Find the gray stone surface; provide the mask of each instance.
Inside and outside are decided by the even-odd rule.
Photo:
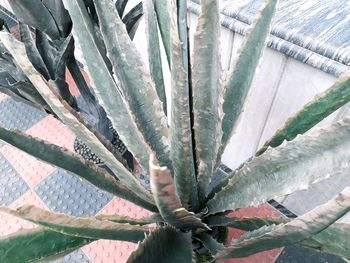
[[[79,217],[95,215],[99,211],[112,199],[112,195],[99,190],[94,186],[81,180],[65,171],[61,169],[58,169],[35,188],[35,191],[49,208],[53,211]]]
[[[0,121],[5,128],[12,129],[19,129],[23,131],[28,129],[31,127],[41,119],[48,115],[45,113],[23,103],[18,102],[10,98],[6,98],[5,100],[1,102],[0,107]]]
[[[25,181],[21,177],[17,172],[6,159],[1,153],[0,156],[0,205],[7,206],[9,205],[28,190],[29,188]]]
[[[90,259],[85,255],[83,251],[79,250],[78,250],[74,252],[64,257],[64,258],[53,261],[50,263],[91,263]]]

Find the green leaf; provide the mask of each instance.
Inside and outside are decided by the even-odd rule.
[[[72,23],[68,11],[64,8],[63,1],[61,0],[42,0],[43,3],[49,11],[53,17],[62,37],[66,37],[70,34]]]
[[[27,55],[29,59],[37,71],[44,76],[46,80],[50,79],[50,75],[46,66],[35,44],[35,42],[33,38],[32,39],[32,34],[28,26],[22,23],[19,23],[20,37],[21,41],[24,43]]]
[[[200,228],[205,229],[209,229],[203,222],[192,213],[187,211],[186,209],[182,207],[180,200],[176,193],[174,183],[171,175],[169,170],[165,167],[160,167],[155,164],[151,157],[150,166],[150,175],[151,187],[154,198],[160,213],[164,220],[168,223],[177,228],[185,229]]]
[[[112,2],[108,0],[95,0],[94,2],[99,19],[101,31],[107,48],[107,54],[113,66],[115,72],[120,82],[121,92],[131,110],[135,116],[135,121],[139,129],[147,143],[155,153],[157,158],[161,164],[170,168],[172,167],[169,155],[168,134],[169,131],[167,126],[166,117],[162,109],[161,103],[157,95],[152,79],[134,45],[127,34],[125,27],[115,9]]]
[[[128,0],[117,0],[115,3],[116,8],[120,17],[122,18],[123,16],[124,11],[126,6],[128,2]]]
[[[96,36],[93,30],[94,26],[87,12],[84,4],[82,0],[78,0],[76,1],[65,1],[65,5],[69,11],[73,21],[73,28],[76,39],[79,40],[83,53],[84,58],[87,64],[89,73],[95,85],[96,95],[101,105],[104,108],[114,127],[118,132],[121,139],[127,147],[139,161],[147,173],[148,169],[148,164],[150,151],[144,140],[144,139],[138,130],[134,120],[134,117],[126,105],[119,88],[116,84],[100,52],[100,50]]]
[[[210,200],[208,201],[209,215],[228,210],[232,210],[253,205],[257,205],[273,198],[291,193],[298,190],[307,189],[309,185],[318,181],[323,180],[335,175],[343,170],[348,169],[350,165],[350,119],[346,119],[342,121],[334,124],[326,129],[320,129],[316,130],[310,135],[301,135],[293,141],[284,144],[277,148],[272,148],[268,150],[261,156],[255,157],[248,161],[230,175],[228,184]]]
[[[143,3],[145,3],[145,11],[146,33],[148,45],[148,54],[150,69],[153,80],[155,84],[158,96],[162,103],[164,112],[167,116],[167,107],[165,89],[163,74],[159,40],[158,35],[157,17],[154,8],[153,0],[147,0]]]
[[[256,217],[250,218],[231,218],[224,216],[217,215],[213,215],[206,218],[207,225],[211,227],[218,226],[223,226],[230,227],[246,231],[250,231],[255,230],[262,227],[266,225],[280,224],[288,222],[290,220],[283,218],[260,218]]]
[[[40,260],[51,260],[61,256],[63,256],[95,240],[70,236],[39,227],[34,229],[26,230],[20,230],[17,232],[10,235],[0,237],[0,262],[13,263],[36,262]]]
[[[191,95],[190,91],[188,46],[187,37],[186,2],[182,0],[178,2],[179,7],[175,6],[175,1],[171,1],[171,10],[174,17],[171,26],[171,62],[172,66],[171,75],[171,132],[170,137],[171,147],[170,151],[173,164],[174,178],[176,186],[176,191],[181,201],[183,207],[188,208],[189,203],[193,211],[198,210],[198,199],[195,169],[194,149],[192,133],[190,99]],[[177,13],[179,16],[177,21],[175,18]]]
[[[150,216],[137,219],[128,217],[127,216],[109,215],[97,215],[95,218],[99,220],[104,220],[111,221],[117,223],[127,224],[134,225],[145,225],[162,222],[164,221],[160,215],[158,214],[154,214]]]
[[[131,40],[133,40],[134,37],[140,21],[143,15],[143,6],[141,1],[139,4],[138,4],[134,7],[126,14],[122,20],[122,21],[125,25],[127,32]]]
[[[28,205],[24,205],[15,210],[0,207],[0,211],[4,212],[29,221],[57,232],[67,235],[92,239],[98,239],[119,240],[131,242],[137,242],[143,240],[146,233],[150,232],[150,228],[143,226],[138,226],[125,224],[121,224],[103,220],[98,220],[94,217],[78,218],[60,214],[53,213],[40,208]]]
[[[305,105],[301,110],[287,121],[282,128],[275,133],[272,138],[268,140],[256,154],[257,155],[261,155],[269,146],[276,147],[283,143],[284,140],[291,141],[299,134],[303,134],[325,118],[350,101],[350,76],[343,76],[332,86],[323,93],[316,96],[314,100]]]
[[[170,1],[157,0],[153,0],[158,23],[163,43],[169,66],[169,68],[171,64],[170,45],[171,47],[170,33],[170,29],[171,21],[169,11],[169,3]]]
[[[325,253],[336,255],[350,260],[350,225],[343,223],[335,223],[326,229],[315,235],[309,239],[305,240],[295,245],[298,246],[311,249]]]
[[[14,98],[15,100],[20,101],[35,107],[41,110],[52,112],[50,108],[41,96],[36,90],[22,71],[16,64],[13,58],[6,49],[0,41],[0,76],[1,74],[0,83],[0,88],[2,92]]]
[[[232,62],[231,69],[232,69],[224,84],[224,95],[223,110],[224,116],[222,120],[222,130],[223,134],[221,140],[221,144],[218,155],[217,164],[220,162],[222,154],[229,140],[243,107],[247,95],[252,84],[255,72],[258,65],[264,48],[266,43],[266,39],[269,34],[270,25],[275,11],[278,0],[266,0],[265,4],[258,17],[253,24],[251,29],[246,35],[245,39],[240,49],[237,59]]]
[[[37,71],[33,67],[25,55],[24,46],[9,34],[4,32],[0,32],[0,38],[2,42],[14,57],[20,67],[30,80],[37,90],[46,101],[59,118],[81,139],[83,139],[89,148],[102,159],[105,163],[127,188],[146,201],[153,203],[153,199],[149,192],[143,187],[136,177],[132,175],[130,171],[122,164],[121,159],[117,159],[115,155],[110,151],[113,147],[106,147],[107,143],[104,138],[99,137],[87,127],[85,122],[79,117],[74,110],[67,105],[64,101],[60,101],[59,97],[50,86],[52,82],[47,83]]]
[[[219,99],[218,88],[220,85],[220,73],[221,71],[219,41],[212,41],[220,39],[220,25],[218,0],[201,0],[201,13],[198,19],[197,28],[194,37],[194,43],[192,69],[191,73],[192,77],[193,108],[194,124],[194,132],[198,170],[197,178],[199,197],[202,204],[205,200],[205,198],[212,174],[214,169],[215,161],[220,142],[221,128],[219,125]]]
[[[197,234],[196,236],[204,246],[204,247],[208,249],[212,255],[214,255],[225,248],[225,246],[217,241],[207,233],[199,233],[201,234]]]
[[[186,233],[181,232],[173,228],[168,226],[169,227],[158,228],[153,231],[149,234],[144,241],[140,243],[138,249],[132,252],[127,261],[127,263],[151,263],[158,262],[177,263],[181,262],[186,263],[192,262],[192,248],[191,237],[190,232]]]
[[[258,252],[297,243],[309,238],[325,229],[347,213],[350,209],[350,187],[348,187],[335,197],[326,203],[299,217],[285,224],[274,226],[264,227],[258,230],[249,233],[237,240],[233,240],[231,246],[220,252],[216,257],[219,258],[230,258],[245,257]]]
[[[54,19],[52,15],[41,0],[10,0],[9,3],[16,16],[21,22],[29,25],[40,30],[48,35],[53,39],[60,39],[60,32]]]
[[[97,187],[112,194],[120,197],[152,211],[157,211],[155,206],[138,197],[124,186],[120,181],[118,181],[104,170],[100,168],[92,162],[85,161],[82,157],[71,152],[66,149],[35,138],[25,134],[20,131],[11,131],[0,127],[0,139],[25,152],[39,159],[48,163],[64,169],[76,175]]]

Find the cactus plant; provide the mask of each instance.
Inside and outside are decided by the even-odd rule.
[[[23,230],[0,239],[0,262],[35,262],[63,256],[98,239],[122,240],[139,243],[138,247],[130,256],[127,262],[211,262],[217,259],[245,257],[258,252],[288,245],[323,251],[350,259],[349,226],[335,222],[350,210],[350,187],[346,188],[330,201],[293,220],[262,218],[228,218],[227,213],[247,206],[258,205],[277,196],[286,195],[346,170],[350,164],[350,119],[345,119],[327,128],[304,134],[319,122],[350,100],[350,77],[344,75],[324,93],[317,96],[294,116],[253,156],[210,190],[209,184],[221,160],[222,155],[236,126],[262,54],[278,0],[265,0],[263,7],[246,35],[239,53],[225,79],[220,66],[219,39],[220,25],[218,0],[203,0],[193,43],[193,55],[189,51],[189,38],[186,17],[187,7],[186,0],[169,1],[145,0],[144,4],[149,58],[149,68],[145,65],[128,34],[136,28],[121,18],[127,1],[119,0],[116,4],[109,0],[20,1],[10,0],[11,5],[22,23],[24,37],[19,41],[4,29],[0,34],[3,67],[16,80],[16,90],[31,90],[30,102],[51,112],[74,132],[109,169],[104,169],[65,149],[17,131],[0,128],[0,139],[41,160],[66,170],[105,191],[130,201],[150,211],[152,215],[146,218],[136,219],[116,215],[79,218],[53,213],[31,206],[23,206],[15,210],[1,206],[1,211],[35,223],[38,227],[31,230]],[[151,180],[151,192],[141,184],[135,171],[131,169],[100,128],[91,124],[77,108],[77,103],[67,91],[62,70],[65,66],[70,67],[69,60],[62,59],[65,48],[73,39],[80,44],[88,72],[95,89],[82,91],[94,98],[95,108],[106,115],[122,140]],[[227,226],[250,231],[227,246],[214,233]],[[162,44],[165,49],[166,57],[171,74],[171,97],[166,99],[160,52]],[[32,39],[29,26],[35,28],[37,43],[42,39],[42,45],[55,44],[55,53],[43,54]],[[27,5],[37,3],[37,9],[51,21],[43,25]],[[198,252],[195,243],[203,244],[206,252]],[[130,19],[134,21],[139,15],[137,7]],[[171,102],[171,112],[166,111],[166,101]]]

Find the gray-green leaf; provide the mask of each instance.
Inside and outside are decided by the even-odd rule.
[[[185,208],[182,207],[180,200],[176,193],[174,183],[171,175],[169,170],[165,167],[160,167],[155,164],[153,159],[151,160],[150,165],[151,186],[153,195],[158,208],[161,215],[166,222],[177,228],[190,229],[194,228],[198,228],[209,229],[203,222],[192,213],[188,212]]]
[[[220,51],[219,47],[220,31],[219,6],[218,0],[201,0],[201,13],[198,19],[197,28],[194,37],[194,43],[192,69],[191,74],[192,80],[193,107],[195,147],[198,168],[197,177],[199,198],[202,204],[204,202],[207,191],[214,168],[217,152],[220,144],[221,128],[219,125],[219,98],[220,74],[221,70],[220,61]]]
[[[89,243],[94,241],[94,239],[80,238],[66,235],[40,227],[35,229],[25,230],[19,230],[19,231],[9,235],[0,237],[0,262],[13,263],[21,263],[36,262],[42,260],[52,260],[65,255]]]
[[[259,204],[275,197],[285,195],[293,192],[299,190],[307,189],[309,185],[318,181],[337,175],[337,173],[349,168],[350,164],[350,119],[346,119],[342,121],[334,124],[326,129],[321,129],[315,130],[311,135],[301,135],[293,141],[284,144],[277,148],[272,148],[268,150],[261,156],[255,157],[248,161],[230,175],[229,176],[228,184],[210,200],[208,201],[209,215],[228,210],[234,210],[238,208]]]
[[[299,217],[285,224],[274,226],[265,227],[249,233],[237,240],[233,240],[232,245],[219,253],[216,257],[221,258],[245,257],[258,252],[297,243],[309,238],[325,229],[347,213],[350,209],[350,187],[348,187],[335,197],[326,203]]]
[[[256,155],[261,155],[269,147],[276,147],[283,143],[284,140],[292,140],[299,134],[303,134],[332,113],[350,101],[350,76],[343,76],[333,85],[323,93],[316,96],[314,100],[305,105],[301,110],[287,121],[282,128],[277,131],[262,147],[257,153]]]
[[[296,244],[296,246],[300,246],[304,248],[307,248],[322,252],[340,256],[347,259],[350,259],[350,225],[343,223],[335,223],[326,229],[315,235],[309,239],[305,240],[300,243]]]
[[[4,212],[29,221],[57,232],[67,235],[92,239],[98,239],[119,240],[131,242],[137,242],[143,240],[146,233],[150,232],[150,228],[144,226],[140,226],[116,223],[104,220],[99,220],[93,217],[77,218],[62,214],[53,213],[40,208],[28,205],[26,205],[13,210],[0,207],[0,211]]]
[[[159,40],[158,35],[158,30],[157,19],[154,8],[153,0],[147,0],[143,3],[145,3],[145,11],[146,33],[148,45],[148,55],[151,74],[154,81],[158,96],[162,103],[164,112],[167,116],[167,107],[165,89],[163,74]]]
[[[176,263],[188,263],[192,262],[192,248],[191,237],[190,232],[186,233],[181,232],[171,227],[167,226],[168,227],[158,228],[151,232],[149,236],[140,244],[136,251],[132,252],[127,261],[127,263],[153,263],[157,262]]]
[[[121,92],[130,109],[134,113],[136,125],[147,143],[155,153],[157,158],[161,164],[170,168],[172,167],[169,153],[167,121],[151,77],[134,45],[127,34],[125,27],[111,1],[107,0],[95,0],[94,2],[99,19],[101,31],[107,48],[107,54],[113,66],[115,73],[119,79]]]
[[[172,66],[171,75],[171,128],[170,141],[171,145],[170,152],[173,165],[173,173],[177,193],[181,201],[183,207],[188,208],[189,204],[195,212],[198,208],[198,197],[195,170],[194,150],[192,129],[191,125],[190,90],[188,46],[186,12],[186,1],[178,1],[178,5],[172,0],[170,4],[171,10],[171,14],[173,17],[171,25],[171,62]],[[180,15],[176,20],[176,14]]]
[[[147,171],[150,151],[138,129],[135,123],[134,117],[125,103],[119,88],[110,73],[101,50],[103,49],[94,32],[94,25],[88,13],[82,0],[75,1],[64,1],[65,5],[69,11],[72,18],[74,35],[79,42],[83,51],[83,55],[88,67],[89,72],[95,85],[96,91],[96,95],[99,99],[99,103],[103,106],[115,129],[117,130],[120,137],[127,147],[140,162],[141,166]],[[116,9],[113,5],[112,9]]]
[[[245,39],[241,47],[237,59],[233,61],[231,68],[232,69],[224,85],[224,97],[223,108],[224,116],[222,122],[222,130],[223,134],[217,160],[217,164],[219,164],[223,152],[229,140],[233,130],[241,113],[246,97],[252,84],[255,72],[260,60],[269,32],[270,26],[276,7],[278,0],[266,0],[263,8],[250,30],[246,35]]]
[[[170,27],[171,21],[169,11],[169,1],[157,0],[153,0],[154,2],[155,10],[157,17],[158,24],[159,26],[163,44],[165,49],[166,54],[169,66],[170,66],[171,61],[170,56],[170,47],[171,43],[170,38]]]

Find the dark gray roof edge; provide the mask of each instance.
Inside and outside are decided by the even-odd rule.
[[[282,38],[282,34],[278,34],[275,32],[281,32],[281,29],[277,30],[273,29],[270,34],[267,45],[270,48],[280,52],[297,60],[323,71],[336,77],[346,73],[350,73],[350,62],[348,58],[344,58],[339,55],[341,49],[336,49],[328,46],[322,53],[322,49],[316,48],[320,45],[309,45],[308,47],[304,47],[298,44]],[[226,10],[221,10],[221,25],[241,35],[245,35],[250,25],[254,18],[252,18],[242,12],[236,13]],[[188,11],[199,16],[200,10],[200,6],[197,0],[188,0]]]

